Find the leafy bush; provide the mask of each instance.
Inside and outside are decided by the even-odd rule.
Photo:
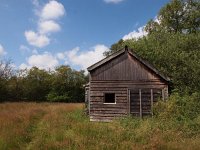
[[[194,120],[199,114],[200,116],[200,94],[198,93],[193,93],[192,95],[188,95],[180,96],[181,95],[177,93],[173,93],[167,101],[168,102],[160,101],[158,102],[155,107],[154,110],[155,115],[160,118],[164,118],[167,119],[172,118],[178,121]]]
[[[194,134],[199,134],[200,132],[200,94],[198,93],[193,93],[192,95],[186,94],[183,96],[177,93],[173,93],[170,97],[167,102],[161,101],[160,101],[155,105],[154,110],[154,118],[160,122],[159,124],[164,128],[171,129],[175,129],[183,132],[185,135],[190,136]]]
[[[58,95],[58,93],[54,92],[50,92],[47,96],[47,100],[51,102],[71,102],[71,96],[70,98],[66,92],[64,95]]]

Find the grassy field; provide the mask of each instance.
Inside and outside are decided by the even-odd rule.
[[[183,130],[176,128],[172,128],[173,124],[166,124],[161,121],[156,121],[152,118],[140,120],[135,118],[127,118],[114,121],[110,123],[105,123],[89,122],[88,117],[83,114],[84,105],[82,104],[45,103],[2,103],[0,106],[0,150],[8,149],[12,150],[21,149],[35,150],[40,149],[78,149],[85,150],[92,149],[96,150],[101,149],[106,149],[110,150],[115,149],[171,149],[200,149],[200,138],[199,134],[191,135],[185,134]]]

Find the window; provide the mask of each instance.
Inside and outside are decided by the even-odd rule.
[[[115,93],[105,93],[104,98],[104,103],[116,103],[115,98]]]

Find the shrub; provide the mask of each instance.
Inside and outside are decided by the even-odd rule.
[[[54,92],[50,92],[47,96],[47,100],[51,102],[71,102],[71,97],[69,97],[67,93],[65,93],[62,95],[58,95],[58,93]]]
[[[161,101],[160,101],[155,105],[154,110],[154,118],[159,122],[159,126],[164,129],[174,129],[172,130],[182,131],[185,135],[190,136],[197,134],[199,134],[200,130],[200,94],[198,93],[194,93],[191,95],[187,94],[183,95],[182,96],[177,93],[173,93],[170,97],[167,102]]]

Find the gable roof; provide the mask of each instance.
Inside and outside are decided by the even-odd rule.
[[[163,75],[154,67],[149,63],[141,58],[142,57],[137,56],[135,53],[130,51],[126,45],[125,48],[122,49],[112,54],[96,63],[87,68],[87,69],[89,72],[93,70],[106,63],[107,62],[112,60],[118,56],[127,52],[128,53],[137,60],[153,72],[157,75],[163,79],[168,82],[170,81],[169,77],[167,77]]]

